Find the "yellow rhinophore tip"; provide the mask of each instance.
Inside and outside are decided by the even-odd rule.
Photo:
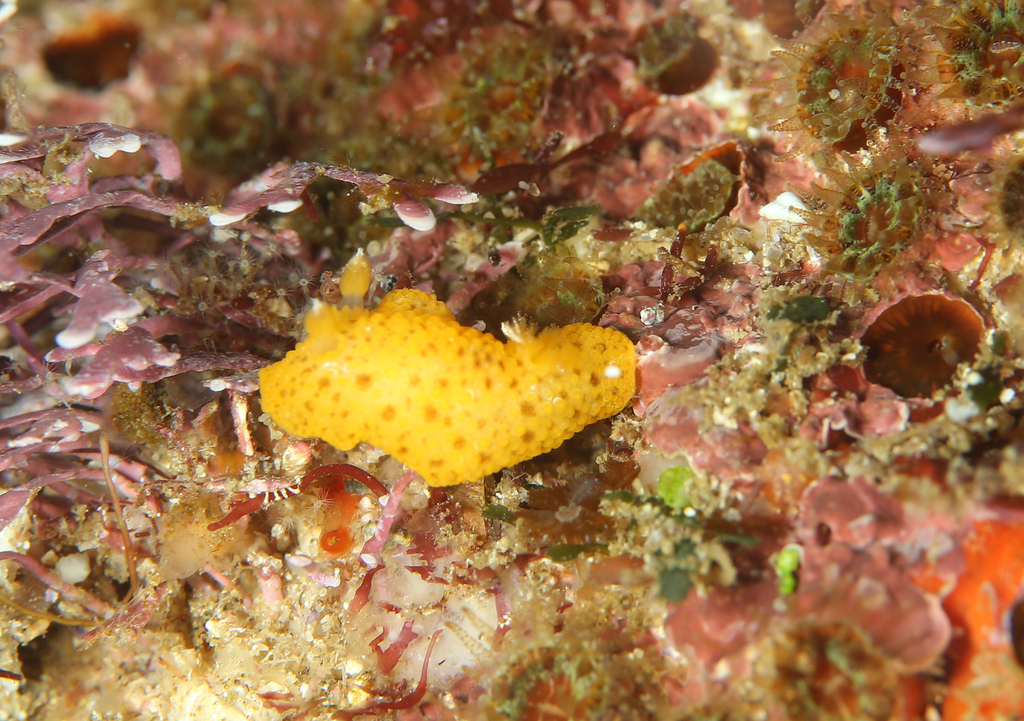
[[[363,250],[361,247],[357,252],[348,262],[342,271],[339,284],[342,297],[342,305],[352,308],[363,308],[365,295],[370,286],[371,278],[371,268]]]

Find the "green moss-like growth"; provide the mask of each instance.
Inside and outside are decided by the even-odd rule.
[[[662,183],[654,195],[638,211],[639,218],[657,226],[685,229],[689,233],[697,232],[727,212],[735,202],[734,197],[740,176],[724,164],[714,159],[707,159],[694,167],[690,164],[675,171],[672,176]]]
[[[694,472],[688,466],[672,466],[660,474],[657,487],[658,495],[667,506],[673,509],[679,510],[691,505],[687,493],[687,487],[694,476]]]
[[[798,323],[807,323],[820,322],[826,320],[830,314],[831,310],[827,301],[822,298],[811,296],[801,296],[789,300],[782,304],[771,308],[766,315],[768,320],[782,319]]]
[[[158,429],[167,425],[170,419],[164,400],[163,393],[158,386],[151,384],[144,384],[137,390],[132,390],[125,384],[115,384],[111,405],[111,416],[115,429],[125,437],[129,442],[142,444],[151,447],[161,447],[167,442]]]

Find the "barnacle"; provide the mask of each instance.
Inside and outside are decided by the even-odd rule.
[[[773,113],[771,130],[797,134],[797,143],[787,154],[787,158],[800,153],[816,141],[831,144],[836,151],[856,151],[865,147],[874,130],[888,124],[899,110],[902,100],[901,76],[903,68],[896,56],[900,35],[889,19],[880,14],[870,14],[859,18],[830,13],[818,30],[820,38],[783,41],[782,48],[772,52],[788,67],[788,72],[771,82],[773,89],[785,95],[788,104]]]
[[[388,294],[374,312],[318,305],[305,320],[309,337],[282,361],[260,371],[262,406],[283,429],[298,435],[319,437],[344,450],[361,441],[371,442],[420,473],[432,485],[450,485],[472,480],[553,449],[588,424],[620,411],[635,391],[635,357],[632,341],[616,330],[581,324],[546,329],[535,335],[520,329],[507,345],[477,330],[460,326],[441,301],[418,290],[398,290]]]
[[[976,105],[1003,103],[1017,98],[1024,90],[1024,16],[1017,0],[955,0],[955,6],[947,5],[922,9],[918,13],[922,20],[929,24],[941,47],[936,67],[929,69],[934,80],[946,84],[941,96],[949,98],[963,98]]]
[[[936,391],[950,383],[960,363],[972,360],[978,352],[984,329],[983,320],[976,310],[965,301],[937,294],[907,297],[884,310],[864,333],[860,343],[868,350],[864,368],[867,379],[891,389],[905,397],[929,397]]]

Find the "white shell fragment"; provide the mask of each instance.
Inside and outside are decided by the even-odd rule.
[[[795,210],[807,210],[806,206],[797,194],[787,191],[782,193],[774,200],[759,210],[759,215],[767,221],[782,221],[792,223],[806,223],[804,217],[798,214]]]
[[[269,210],[280,213],[289,213],[299,209],[302,205],[302,199],[292,199],[269,204],[267,207]]]
[[[100,137],[93,140],[89,143],[88,148],[96,157],[103,158],[108,158],[119,152],[134,153],[141,149],[141,138],[133,132],[116,137]]]
[[[230,225],[243,219],[246,217],[246,213],[229,213],[219,212],[210,216],[209,219],[210,224],[219,227]]]
[[[83,582],[89,575],[91,570],[89,556],[84,553],[75,553],[60,558],[55,565],[55,569],[60,577],[65,583],[76,584]]]

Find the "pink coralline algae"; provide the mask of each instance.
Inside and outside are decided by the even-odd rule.
[[[699,379],[707,368],[720,358],[732,344],[726,339],[732,331],[748,327],[750,309],[756,303],[757,291],[752,281],[756,276],[756,269],[742,266],[714,269],[718,278],[728,278],[728,290],[712,287],[699,277],[683,277],[663,262],[649,262],[642,266],[626,265],[605,282],[620,291],[609,303],[601,323],[624,331],[637,342],[638,364],[638,397],[635,407],[638,414],[643,415],[647,406],[670,389],[686,385]]]
[[[905,430],[911,414],[912,405],[901,399],[891,390],[870,384],[858,374],[854,373],[851,378],[844,379],[847,383],[841,383],[829,374],[824,374],[812,380],[812,387],[821,400],[814,404],[800,426],[799,432],[803,437],[817,441],[824,448],[836,442],[836,434],[844,434],[856,438],[884,436]]]
[[[842,620],[853,623],[867,632],[879,648],[909,669],[927,669],[945,649],[951,634],[949,621],[941,611],[938,600],[917,588],[909,571],[909,559],[894,558],[893,547],[909,530],[903,511],[898,503],[875,490],[861,478],[848,483],[821,480],[806,494],[803,539],[804,556],[801,568],[801,586],[796,598],[797,611],[824,621]]]
[[[767,455],[767,447],[748,424],[740,424],[735,430],[711,425],[704,409],[690,406],[677,394],[667,393],[651,405],[644,415],[645,439],[667,456],[684,453],[693,467],[730,481],[755,479],[757,466]]]
[[[906,674],[931,667],[947,647],[952,629],[936,597],[917,588],[911,573],[912,558],[899,557],[898,547],[911,531],[900,505],[859,479],[849,483],[822,479],[809,489],[804,500],[804,516],[790,538],[801,547],[800,580],[795,594],[781,596],[775,578],[747,579],[730,588],[715,588],[705,597],[694,597],[672,607],[666,619],[665,631],[676,649],[697,663],[697,676],[687,693],[688,703],[697,706],[739,693],[726,679],[755,676],[765,672],[764,656],[778,659],[779,646],[789,634],[802,635],[807,627],[836,628],[846,626],[861,629],[881,656],[893,663],[892,673]],[[762,552],[778,551],[779,546],[770,543]],[[730,676],[720,675],[728,667]]]

